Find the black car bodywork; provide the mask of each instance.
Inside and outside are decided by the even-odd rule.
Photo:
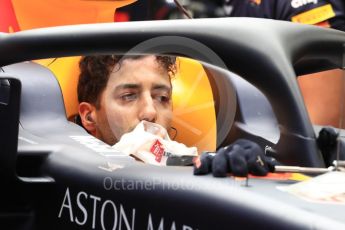
[[[281,182],[253,179],[250,187],[243,187],[233,178],[215,179],[210,176],[200,177],[192,176],[192,167],[157,167],[140,163],[127,156],[112,152],[110,148],[91,137],[80,127],[67,121],[59,87],[51,73],[44,68],[31,63],[11,64],[42,58],[105,53],[133,53],[137,54],[164,53],[191,57],[204,62],[213,86],[217,115],[217,131],[226,130],[228,134],[217,140],[217,146],[223,146],[240,137],[247,138],[274,149],[271,154],[284,164],[314,167],[323,167],[324,163],[316,143],[315,131],[308,117],[296,80],[297,75],[343,67],[345,36],[343,32],[315,27],[268,20],[227,18],[229,19],[216,19],[134,22],[127,23],[71,26],[34,30],[0,35],[1,96],[0,111],[0,155],[1,185],[0,225],[10,229],[85,229],[228,229],[233,228],[278,229],[343,229],[345,225],[344,206],[315,204],[298,199],[275,189]],[[261,90],[268,100],[254,98],[240,90],[243,85],[230,80],[227,68],[247,80],[257,88],[246,90]],[[267,127],[267,132],[261,135],[251,126],[255,120]],[[201,52],[203,45],[212,50],[211,55],[217,55],[224,62],[213,62],[215,59]],[[228,99],[228,90],[235,90],[237,95],[236,105]],[[236,113],[231,115],[227,108],[236,106]],[[278,135],[277,144],[266,137]],[[251,101],[256,107],[246,108],[246,103]],[[137,44],[154,41],[138,48]],[[201,48],[188,46],[192,42]],[[229,123],[227,116],[235,120]],[[140,188],[130,189],[133,184]]]

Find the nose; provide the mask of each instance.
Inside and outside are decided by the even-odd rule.
[[[142,101],[139,110],[139,118],[141,122],[143,120],[151,122],[155,122],[157,118],[157,111],[152,97],[150,96],[152,95],[146,95],[142,97]]]

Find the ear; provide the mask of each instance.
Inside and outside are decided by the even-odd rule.
[[[92,135],[95,135],[96,133],[96,125],[95,114],[96,108],[91,104],[87,102],[83,102],[79,104],[79,113],[83,127]]]

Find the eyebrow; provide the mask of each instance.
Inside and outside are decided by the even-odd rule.
[[[115,91],[123,89],[137,89],[141,87],[139,84],[125,83],[127,84],[121,84],[115,87]]]
[[[131,83],[127,83],[125,84],[121,84],[115,87],[115,91],[125,89],[140,89],[141,87],[141,85],[139,84]],[[154,84],[152,88],[154,90],[165,90],[170,92],[171,91],[171,87],[168,86],[164,84]]]
[[[168,86],[163,84],[154,84],[152,88],[154,90],[165,90],[169,92],[171,92],[171,87]]]

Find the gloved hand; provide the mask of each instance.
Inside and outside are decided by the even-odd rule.
[[[214,177],[226,177],[227,173],[231,173],[235,176],[239,176],[244,177],[248,175],[248,173],[259,176],[263,176],[270,172],[274,172],[274,166],[279,163],[273,158],[265,156],[264,152],[259,145],[251,141],[243,139],[239,139],[231,145],[221,148],[215,153],[211,153],[207,152],[202,154],[194,163],[194,175],[203,175],[212,172]]]
[[[325,162],[326,167],[333,165],[333,161],[336,159],[337,151],[338,138],[339,134],[333,127],[329,126],[325,127],[320,130],[319,135],[317,139],[317,143],[319,148],[320,149]]]

